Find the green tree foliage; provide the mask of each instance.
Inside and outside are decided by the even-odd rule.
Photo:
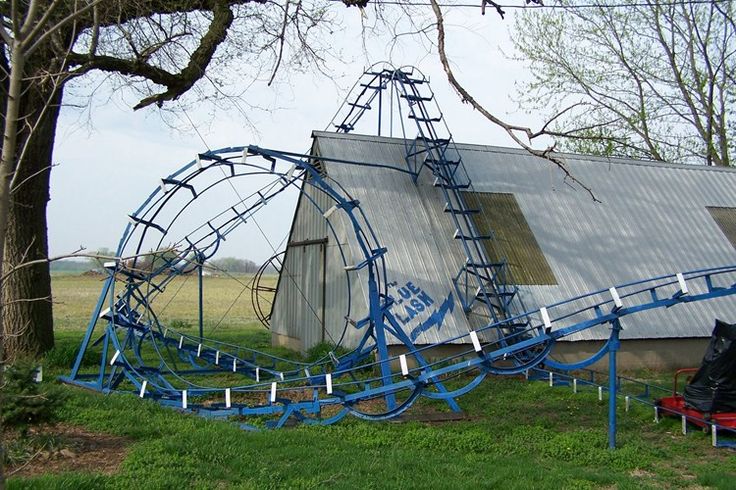
[[[259,269],[259,265],[250,260],[231,257],[223,257],[225,258],[220,258],[210,261],[209,264],[216,269],[232,273],[255,273]]]
[[[512,37],[520,59],[527,63],[533,75],[530,81],[520,86],[520,101],[527,110],[545,114],[548,121],[548,133],[556,137],[566,150],[612,156],[625,156],[682,163],[696,163],[727,166],[732,164],[736,145],[736,116],[733,111],[736,100],[736,29],[734,22],[735,2],[717,1],[700,3],[647,1],[640,5],[611,8],[616,2],[606,1],[592,8],[574,7],[574,2],[563,0],[564,9],[530,10],[516,17]]]
[[[2,389],[2,422],[4,427],[20,430],[21,435],[25,436],[30,426],[37,424],[52,422],[56,420],[57,414],[56,410],[64,399],[64,394],[58,387],[45,385],[35,381],[38,364],[25,360],[19,360],[12,365],[7,366],[4,375],[5,384]]]

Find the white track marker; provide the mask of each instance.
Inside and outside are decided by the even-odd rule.
[[[202,344],[198,344],[197,355],[197,357],[200,357],[201,356]]]
[[[111,366],[115,364],[120,355],[121,354],[119,350],[116,350],[116,351],[111,360],[110,363]]]
[[[546,330],[547,329],[551,329],[552,325],[551,326],[551,321],[546,307],[541,307],[539,310]]]
[[[310,372],[307,367],[306,369],[305,367],[304,371],[305,375],[306,378],[310,378],[311,376]]]
[[[182,393],[182,407],[183,409],[187,409],[188,404],[187,401],[187,390],[183,390]]]
[[[226,408],[231,408],[231,390],[230,388],[226,388],[225,393],[225,402]]]
[[[329,219],[330,216],[337,210],[338,206],[339,205],[335,204],[326,211],[323,215],[325,219]]]
[[[717,447],[718,446],[717,433],[717,426],[715,425],[711,425],[711,442],[713,447]]]
[[[654,421],[655,423],[659,423],[660,420],[659,415],[658,407],[655,406],[654,409]]]
[[[601,401],[603,400],[603,389],[600,385],[598,388],[598,400]]]
[[[237,372],[237,359],[235,358],[233,358],[232,365],[232,370],[233,372]]]
[[[216,365],[219,365],[220,355],[220,351],[216,351],[215,362]]]
[[[279,375],[281,381],[284,381],[285,380],[284,373],[282,372],[280,372]]]
[[[408,376],[409,373],[408,368],[407,362],[406,355],[403,354],[399,356],[400,365],[401,367],[401,371],[403,376]]]
[[[628,412],[629,412],[630,408],[630,396],[627,395],[625,398],[625,411]]]
[[[271,385],[270,398],[270,402],[275,404],[276,400],[277,386],[277,382],[272,382]]]
[[[481,352],[482,348],[476,331],[470,331],[469,335],[475,351],[477,352]]]
[[[681,419],[682,433],[683,435],[687,435],[687,419],[685,415],[682,415]]]
[[[147,384],[147,380],[143,380],[139,393],[139,397],[142,398],[144,398],[146,390]]]
[[[260,368],[258,367],[256,367],[255,372],[255,379],[257,383],[260,382]]]
[[[167,337],[168,331],[168,327],[164,329],[163,338],[165,339]]]
[[[684,277],[682,273],[677,273],[676,275],[679,286],[681,291],[683,295],[685,295],[689,293],[688,287]]]
[[[555,373],[551,372],[549,374],[549,386],[552,387],[554,386],[554,374]]]
[[[616,308],[622,308],[623,304],[618,292],[615,287],[610,287],[609,290],[611,296],[613,301]]]
[[[573,393],[577,393],[578,391],[577,384],[577,380],[575,377],[573,380]]]
[[[182,336],[180,336],[180,339],[178,347],[180,349],[182,349],[184,340],[184,337]]]
[[[328,372],[325,376],[326,384],[326,393],[329,395],[333,393],[332,379],[332,375]]]

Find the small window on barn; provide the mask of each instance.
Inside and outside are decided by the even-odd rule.
[[[514,195],[509,193],[492,193],[466,192],[465,196],[468,207],[480,209],[481,213],[474,216],[475,225],[481,235],[492,235],[493,239],[484,241],[486,252],[491,261],[506,260],[509,266],[513,283],[520,285],[556,285],[557,281],[535,237],[526,220]]]
[[[736,248],[736,208],[720,207],[707,207],[708,211],[723,233],[733,246]]]

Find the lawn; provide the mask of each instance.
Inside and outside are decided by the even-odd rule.
[[[230,422],[212,421],[163,408],[152,402],[125,395],[106,396],[65,386],[70,398],[59,408],[62,426],[96,435],[101,440],[112,437],[122,449],[94,467],[79,464],[80,472],[68,466],[66,472],[9,478],[9,488],[321,488],[473,488],[482,487],[525,488],[734,488],[736,484],[736,452],[711,448],[709,437],[695,430],[683,437],[677,419],[654,424],[651,408],[635,404],[628,413],[619,404],[619,450],[606,450],[607,404],[591,389],[574,394],[569,387],[554,387],[517,378],[491,378],[459,401],[468,420],[430,424],[421,422],[373,423],[350,418],[330,427],[299,426],[275,431],[245,432]],[[96,278],[63,276],[53,279],[58,348],[46,358],[47,379],[67,371],[101,284]],[[247,291],[231,309],[233,317],[219,324],[218,315],[206,318],[205,325],[217,334],[266,346],[269,333],[254,323]],[[197,319],[195,278],[191,279],[166,309],[167,318],[194,329]],[[227,310],[243,287],[238,285],[229,293],[226,278],[206,278],[206,303]],[[443,410],[439,402],[421,401],[418,411]]]

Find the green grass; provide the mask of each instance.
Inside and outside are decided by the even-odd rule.
[[[546,383],[507,378],[491,378],[459,402],[471,420],[431,425],[419,423],[372,423],[350,418],[330,427],[301,426],[274,431],[246,432],[227,422],[207,420],[160,407],[156,403],[125,395],[106,396],[69,387],[70,398],[59,411],[63,421],[93,430],[131,438],[130,452],[116,475],[70,473],[26,479],[11,477],[8,488],[323,488],[539,488],[562,489],[610,488],[627,489],[668,488],[734,488],[736,477],[736,452],[711,448],[709,437],[696,430],[683,437],[678,420],[666,420],[654,425],[650,408],[635,404],[627,414],[621,404],[619,414],[619,449],[610,452],[606,447],[607,403],[598,401],[592,389],[575,394],[567,387],[549,388]],[[75,298],[85,297],[89,279],[55,278],[54,292],[68,299],[64,307],[69,324],[57,332],[57,348],[47,358],[47,370],[60,375],[70,361],[94,299],[82,307]],[[268,344],[268,333],[247,326],[242,334],[231,322],[224,334],[243,338],[260,345]],[[421,399],[418,409],[445,409],[440,403]],[[183,319],[189,319],[196,309],[184,304],[176,312]]]

